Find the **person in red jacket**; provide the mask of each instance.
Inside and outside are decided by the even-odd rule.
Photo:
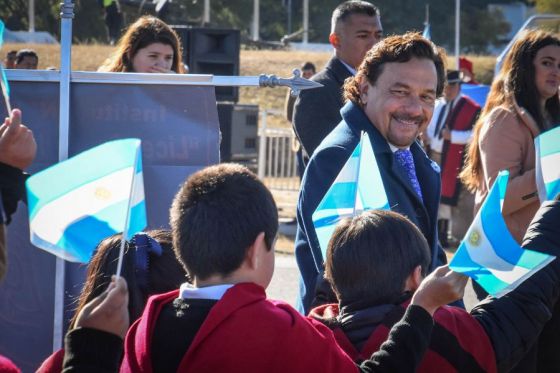
[[[274,243],[278,228],[277,208],[270,192],[256,176],[243,166],[230,164],[220,164],[200,171],[192,175],[181,188],[173,201],[170,217],[174,246],[177,257],[192,278],[192,283],[185,283],[177,290],[150,298],[142,316],[131,327],[125,339],[125,354],[120,372],[219,372],[223,371],[252,372],[348,372],[413,371],[424,353],[431,329],[431,314],[440,306],[461,297],[465,282],[457,276],[451,276],[444,268],[438,271],[425,283],[424,288],[412,301],[401,322],[397,323],[398,339],[393,339],[358,367],[348,355],[338,346],[331,331],[319,322],[302,316],[287,304],[266,299],[265,289],[270,282],[274,268]],[[406,351],[407,359],[395,358],[397,350]]]
[[[359,361],[378,348],[386,340],[389,330],[395,321],[399,320],[427,269],[429,261],[429,253],[427,243],[418,229],[404,217],[392,211],[369,211],[351,219],[347,219],[340,223],[332,236],[327,252],[325,276],[330,281],[340,303],[321,306],[312,310],[310,316],[322,322],[333,330],[339,344],[355,361]],[[485,372],[508,371],[515,366],[537,339],[545,324],[549,319],[560,294],[560,264],[555,260],[511,292],[499,298],[488,298],[473,308],[470,313],[457,307],[443,306],[434,313],[434,327],[429,348],[418,368],[417,372]],[[540,232],[533,232],[531,249],[538,250],[541,243],[535,236],[548,235],[560,241],[560,227],[557,223],[558,215],[548,214],[536,222]],[[553,246],[546,245],[550,254],[558,256],[560,252],[560,242]],[[560,207],[556,201],[557,212]]]

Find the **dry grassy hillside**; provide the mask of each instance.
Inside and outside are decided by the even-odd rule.
[[[300,66],[304,61],[311,61],[319,68],[325,65],[330,57],[330,53],[324,53],[293,51],[251,50],[242,50],[240,57],[241,75],[275,74],[281,77],[290,77],[293,69]],[[83,71],[95,71],[112,52],[114,47],[103,45],[74,45],[72,51],[72,69]],[[240,89],[240,103],[251,104],[258,104],[261,109],[270,109],[283,110],[287,89],[279,88],[272,89],[266,88],[245,88]],[[39,68],[44,69],[50,67],[58,68],[60,64],[59,59],[60,47],[49,45],[31,45],[30,47],[36,50],[40,56]],[[495,58],[484,56],[468,56],[474,63],[476,76],[479,81],[487,84],[491,82]],[[8,50],[24,48],[22,44],[6,44],[0,52],[3,57]],[[286,122],[279,118],[272,120],[272,124],[287,126]],[[450,67],[455,63],[450,60]]]

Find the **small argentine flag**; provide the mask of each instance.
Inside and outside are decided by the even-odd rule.
[[[141,154],[141,141],[137,139],[124,139],[108,142],[86,151],[42,171],[29,178],[26,183],[28,199],[31,241],[34,245],[68,261],[87,263],[99,241],[108,236],[123,231],[126,239],[130,239],[133,234],[143,229],[147,223],[145,204]]]
[[[312,219],[324,259],[326,254],[329,241],[339,221],[346,217],[355,216],[366,210],[379,209],[389,209],[389,205],[375,156],[369,138],[366,133],[362,133],[361,140],[345,164],[313,214]]]
[[[560,191],[560,126],[559,126],[542,134],[535,138],[536,162],[536,182],[541,203],[547,200],[552,200]]]
[[[509,175],[509,171],[501,171],[481,208],[470,227],[466,235],[449,265],[451,269],[469,276],[475,280],[492,296],[499,297],[511,291],[528,278],[552,261],[556,257],[521,248],[509,232],[501,213]]]

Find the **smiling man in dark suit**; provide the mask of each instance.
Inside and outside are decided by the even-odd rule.
[[[342,89],[345,79],[355,75],[355,69],[359,66],[368,50],[382,38],[383,32],[380,20],[379,11],[373,4],[365,1],[348,1],[341,4],[333,11],[329,41],[334,49],[334,55],[323,70],[310,79],[320,83],[324,86],[309,92],[301,92],[294,109],[293,122],[294,130],[303,148],[304,166],[315,149],[328,134],[334,129],[341,119],[339,110],[343,106]]]
[[[446,262],[445,254],[438,242],[437,217],[441,186],[439,167],[429,159],[416,139],[426,127],[431,119],[436,98],[442,94],[445,81],[445,74],[442,54],[431,42],[417,34],[409,33],[404,35],[390,37],[380,42],[369,51],[354,78],[346,82],[343,92],[347,102],[341,110],[342,121],[322,142],[311,157],[303,178],[297,210],[298,228],[296,238],[296,257],[301,274],[300,301],[300,311],[307,313],[311,306],[334,300],[333,294],[322,278],[323,259],[312,220],[312,214],[360,140],[360,132],[366,132],[372,144],[391,209],[408,217],[421,231],[429,244],[431,257],[430,270]]]

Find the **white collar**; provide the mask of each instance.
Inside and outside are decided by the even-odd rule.
[[[410,150],[410,146],[404,148],[400,148],[394,145],[389,142],[388,143],[388,144],[392,152],[395,153],[397,151],[402,149],[403,150]]]
[[[355,76],[357,72],[355,68],[351,67],[350,65],[343,61],[344,60],[339,59],[340,61],[347,69],[353,76]]]
[[[198,288],[189,283],[184,283],[180,285],[179,294],[179,298],[186,299],[205,299],[220,300],[223,296],[226,291],[234,285],[232,284],[225,284],[203,287]]]

